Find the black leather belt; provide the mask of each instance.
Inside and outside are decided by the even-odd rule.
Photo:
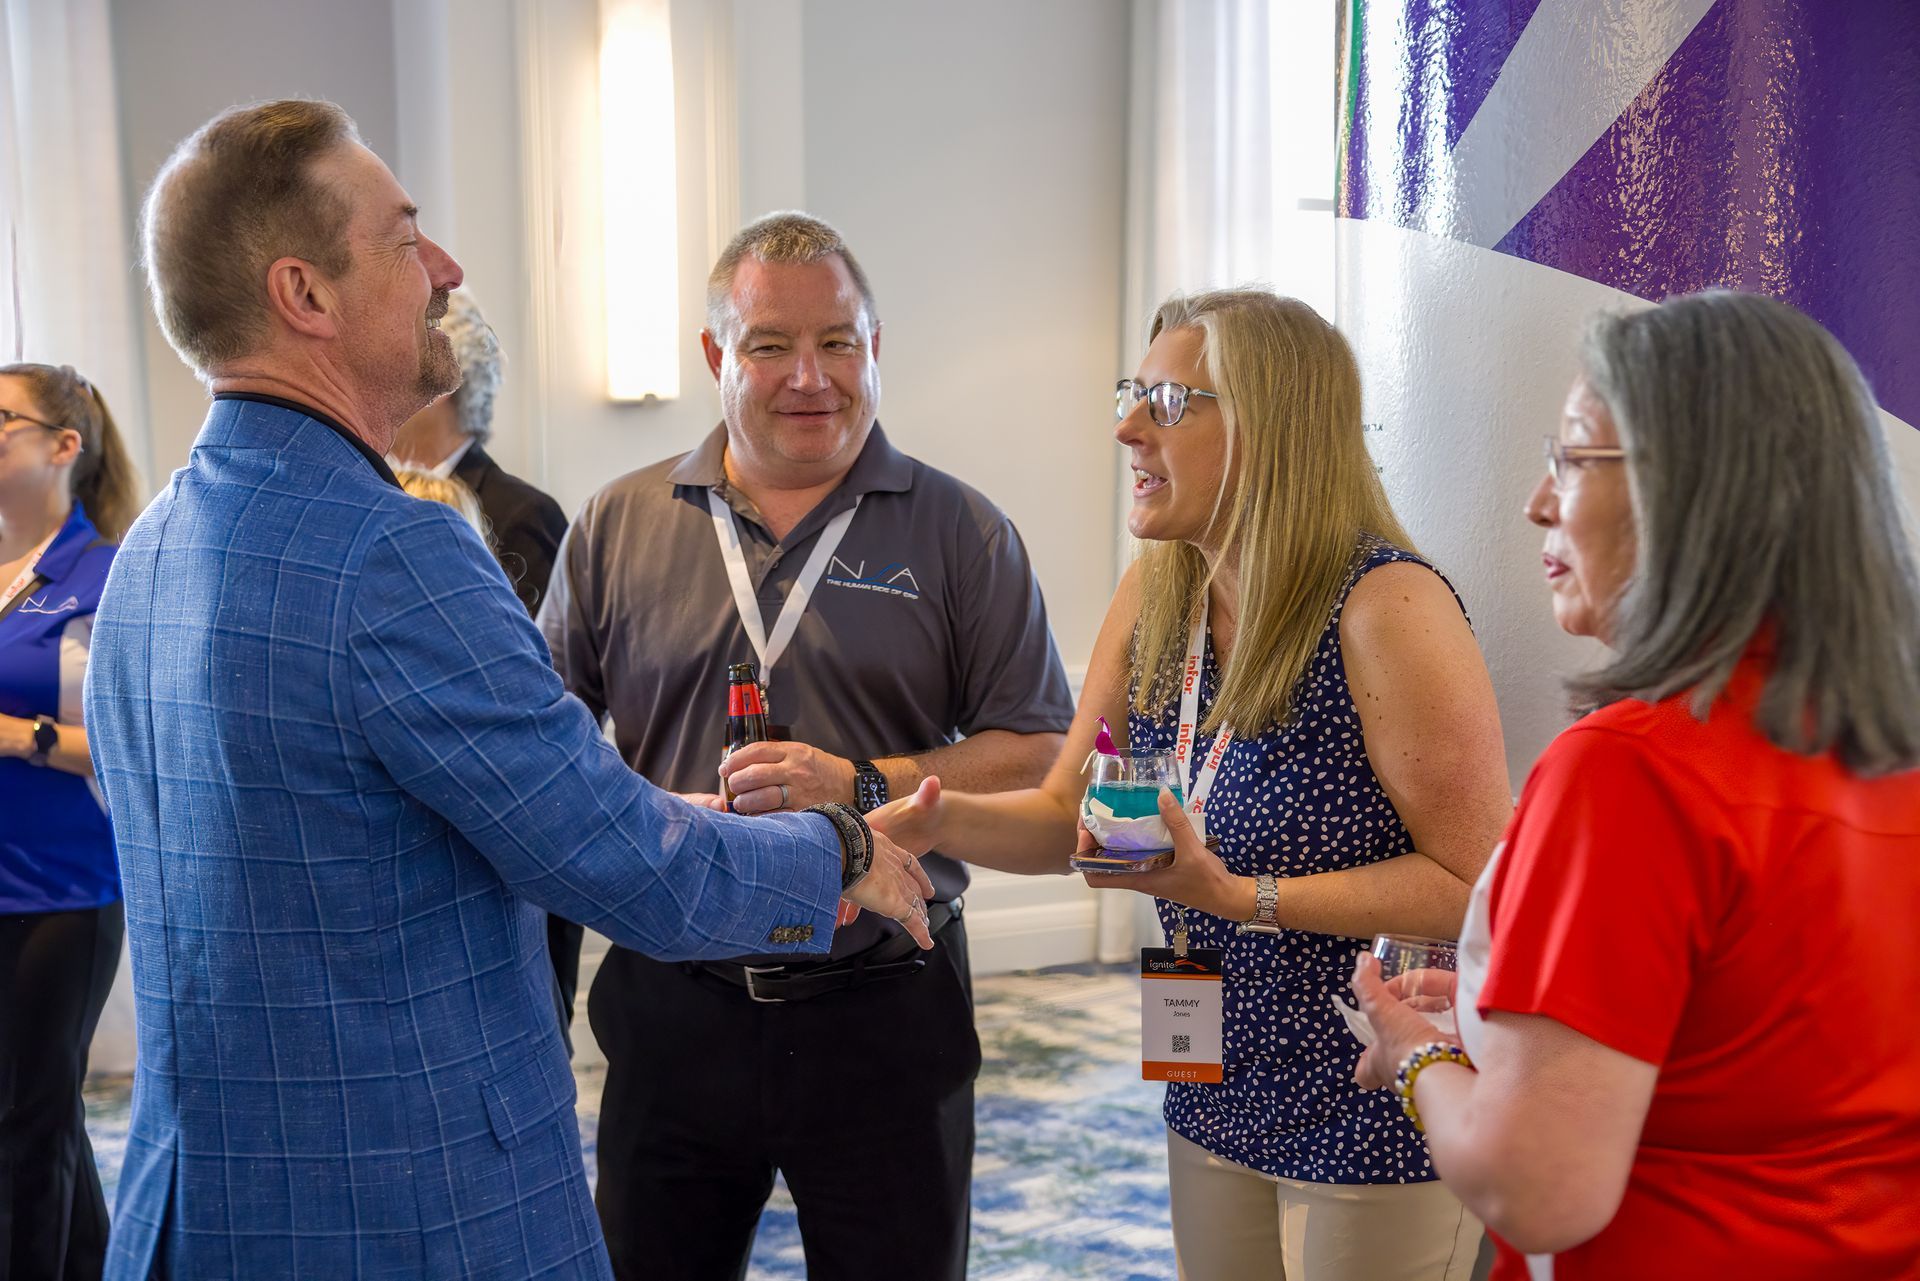
[[[733,987],[744,989],[752,1000],[762,1003],[798,1002],[876,981],[916,973],[926,965],[915,939],[903,931],[853,955],[824,962],[792,964],[749,965],[692,961],[683,966],[689,974],[719,980]],[[964,900],[960,896],[950,901],[928,904],[928,933],[935,935],[963,914]]]

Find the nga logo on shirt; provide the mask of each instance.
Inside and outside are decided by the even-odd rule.
[[[18,612],[22,614],[51,615],[77,611],[79,607],[78,599],[71,595],[57,605],[49,606],[47,596],[43,595],[36,597],[30,597],[20,604]]]
[[[910,600],[919,600],[922,592],[910,567],[900,562],[889,562],[870,574],[867,569],[867,561],[863,558],[855,567],[836,555],[831,558],[824,581],[830,584],[853,589],[877,592]]]

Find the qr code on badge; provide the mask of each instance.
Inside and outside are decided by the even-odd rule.
[[[1188,1054],[1192,1052],[1192,1038],[1190,1034],[1172,1034],[1171,1039],[1171,1053],[1176,1054]]]

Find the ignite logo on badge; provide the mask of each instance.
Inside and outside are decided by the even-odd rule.
[[[867,573],[867,563],[863,558],[856,568],[835,555],[830,561],[829,570],[824,579],[825,583],[848,588],[878,592],[911,600],[919,600],[922,593],[911,568],[900,562],[890,562],[871,574]]]
[[[1142,1079],[1190,1083],[1217,1083],[1223,1080],[1223,954],[1220,949],[1196,948],[1185,949],[1147,948],[1141,951],[1142,1039]]]

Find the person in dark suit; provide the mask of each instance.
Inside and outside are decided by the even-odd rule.
[[[450,342],[463,379],[459,388],[414,414],[397,432],[390,458],[395,467],[460,480],[477,496],[496,556],[531,618],[538,613],[568,521],[560,505],[542,490],[503,469],[483,447],[492,436],[494,412],[504,361],[498,340],[468,290],[452,291],[440,329]],[[549,915],[546,938],[555,978],[558,1011],[569,1048],[584,931],[579,924]]]
[[[439,326],[451,343],[463,379],[460,388],[419,411],[398,430],[390,459],[396,466],[461,480],[477,495],[503,565],[530,617],[538,613],[568,521],[560,504],[540,489],[503,469],[483,447],[492,437],[495,402],[502,379],[503,358],[497,338],[468,291],[456,290],[449,297],[449,311]]]

